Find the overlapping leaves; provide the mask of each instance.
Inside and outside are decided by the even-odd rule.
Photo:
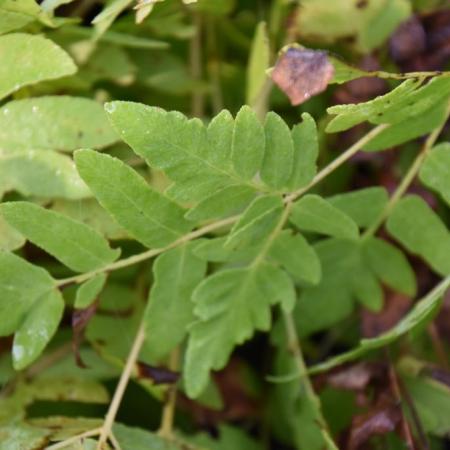
[[[306,334],[325,328],[351,313],[356,299],[369,309],[380,310],[383,301],[382,284],[411,296],[416,290],[414,275],[404,255],[395,247],[380,239],[359,240],[359,228],[369,227],[386,206],[387,196],[382,188],[365,189],[325,199],[317,195],[306,195],[295,202],[288,218],[284,213],[285,205],[283,194],[308,185],[315,175],[318,146],[314,121],[307,115],[291,130],[275,113],[269,113],[262,125],[248,107],[241,108],[235,119],[225,110],[206,126],[197,119],[189,120],[181,114],[133,103],[115,102],[107,107],[113,125],[125,141],[155,169],[164,171],[173,183],[164,194],[155,190],[135,171],[116,158],[90,150],[79,150],[74,155],[79,174],[100,203],[127,233],[151,249],[180,244],[162,253],[153,266],[155,280],[150,292],[145,322],[148,336],[154,336],[155,347],[147,352],[154,361],[163,358],[189,335],[184,372],[186,392],[193,397],[199,396],[207,385],[209,371],[223,368],[235,346],[250,338],[256,330],[268,330],[271,323],[271,306],[277,304],[287,311],[294,308],[296,296],[294,285],[301,286],[300,302],[296,306],[295,315],[300,332]],[[60,214],[22,201],[3,205],[2,212],[4,219],[28,239],[77,272],[95,271],[114,262],[119,252],[109,248],[107,241],[88,226]],[[198,221],[220,218],[240,213],[226,236],[188,244],[186,236]],[[89,305],[103,286],[104,280],[93,278],[93,294],[87,284],[77,303]],[[54,293],[37,308],[25,307],[32,320],[57,299]],[[225,264],[205,279],[207,260]],[[300,232],[330,237],[312,245]],[[47,327],[52,332],[57,325],[62,309],[56,306],[53,321]],[[396,223],[398,214],[395,210],[388,227],[395,236]],[[407,238],[396,235],[401,242],[414,251]],[[283,231],[289,220],[296,229]],[[166,323],[176,324],[176,332],[170,331]],[[17,332],[19,346],[22,338]]]
[[[157,108],[129,102],[114,102],[107,106],[111,121],[122,138],[155,169],[163,170],[173,182],[166,193],[177,201],[202,203],[202,210],[207,207],[218,208],[217,203],[229,204],[230,196],[247,196],[252,192],[285,192],[300,187],[310,180],[310,174],[314,172],[317,147],[314,122],[309,116],[304,116],[304,122],[291,131],[278,115],[271,113],[267,115],[264,125],[260,123],[255,114],[249,107],[243,107],[234,119],[228,111],[224,111],[214,118],[206,128],[199,119],[189,119],[177,112],[167,112]],[[214,215],[229,213],[225,211],[214,211]],[[306,133],[311,139],[302,139]]]

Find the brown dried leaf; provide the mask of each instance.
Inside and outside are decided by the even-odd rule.
[[[271,74],[271,78],[277,85],[289,98],[292,105],[298,105],[306,101],[311,97],[324,91],[334,75],[334,67],[329,60],[326,52],[295,47],[289,47],[278,59],[274,68]]]
[[[386,395],[384,395],[373,409],[366,413],[354,417],[352,421],[348,446],[348,450],[355,450],[359,448],[365,448],[360,446],[366,443],[372,436],[385,434],[394,431],[401,419],[401,411],[399,406],[393,403],[390,397]]]
[[[74,309],[72,316],[72,331],[73,329],[72,347],[77,365],[82,368],[86,368],[87,366],[83,361],[80,354],[80,347],[83,341],[86,327],[89,322],[95,313],[99,303],[98,299],[86,308],[82,309]]]
[[[175,384],[178,380],[180,378],[180,374],[163,367],[158,367],[147,364],[142,362],[137,363],[138,370],[138,374],[140,378],[144,378],[152,380],[154,385],[169,384]]]
[[[351,390],[353,391],[362,390],[367,387],[373,378],[378,377],[383,372],[384,368],[381,364],[366,362],[361,362],[348,367],[346,367],[334,373],[330,374],[327,378],[328,384],[337,389]]]

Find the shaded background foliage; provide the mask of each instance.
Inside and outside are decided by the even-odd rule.
[[[327,49],[331,55],[365,71],[412,72],[447,70],[450,56],[450,10],[447,1],[417,0],[198,1],[193,3],[167,0],[151,3],[130,1],[48,0],[41,2],[0,0],[0,192],[3,202],[26,200],[91,226],[127,257],[143,250],[143,246],[130,238],[130,230],[114,221],[98,203],[72,163],[72,152],[80,148],[100,149],[132,167],[160,192],[170,184],[164,172],[152,169],[119,138],[101,105],[112,100],[134,101],[201,118],[206,123],[225,108],[235,116],[244,103],[251,105],[262,118],[269,109],[278,113],[291,127],[309,112],[317,124],[320,149],[318,165],[323,167],[371,129],[364,119],[336,134],[326,134],[346,113],[334,108],[337,119],[325,114],[328,106],[365,102],[390,91],[399,82],[388,77],[364,77],[336,85],[298,106],[292,106],[285,94],[269,82],[265,70],[275,64],[278,52],[287,43],[298,42],[309,48]],[[297,371],[290,356],[278,350],[283,338],[279,321],[269,336],[260,333],[234,351],[226,367],[215,375],[206,392],[195,401],[179,393],[175,423],[180,436],[173,441],[128,426],[157,430],[168,385],[178,379],[166,358],[156,367],[146,365],[161,356],[149,343],[142,352],[139,373],[125,395],[114,431],[123,449],[158,448],[187,448],[224,449],[323,449],[323,440],[317,438],[317,416],[304,391],[314,388],[322,405],[323,414],[339,449],[449,449],[450,418],[449,323],[450,299],[447,293],[438,309],[433,302],[418,319],[425,319],[413,333],[357,362],[351,362],[312,377],[312,385],[302,384],[295,377],[278,384],[267,380],[267,374],[286,375]],[[154,279],[184,256],[175,248],[153,263],[148,261],[110,273],[107,284],[100,274],[82,293],[72,285],[64,286],[65,310],[58,330],[42,357],[20,373],[13,370],[11,356],[14,315],[1,308],[0,373],[0,449],[37,449],[99,426],[145,310],[147,295],[159,295]],[[391,220],[365,255],[383,286],[363,268],[359,251],[347,242],[319,242],[316,227],[309,229],[300,210],[293,211],[292,222],[304,231],[320,258],[323,281],[318,288],[304,287],[300,297],[311,301],[294,316],[307,366],[327,361],[358,346],[360,338],[374,338],[398,324],[415,302],[449,274],[450,252],[445,251],[448,239],[449,209],[444,200],[432,191],[445,192],[446,187],[431,181],[437,170],[430,162],[423,171],[418,179],[407,190],[424,198],[424,205],[416,197],[400,204],[427,219],[430,206],[447,227],[431,219],[410,230],[413,237],[426,233],[425,250],[400,231],[406,226]],[[384,191],[374,187],[353,203],[341,193],[373,186],[385,187],[389,194],[395,191],[430,131],[437,127],[448,97],[448,82],[441,78],[435,92],[437,117],[434,123],[429,109],[414,122],[408,117],[406,139],[378,143],[380,151],[360,152],[313,189],[336,207],[330,213],[337,230],[324,232],[340,237],[354,233],[336,210],[345,212],[362,229],[370,226],[387,200]],[[74,274],[17,230],[27,211],[5,207],[0,218],[0,249],[15,252],[61,280]],[[294,245],[306,246],[286,232],[272,258]],[[74,258],[64,264],[74,271],[89,271],[96,264]],[[93,242],[104,261],[111,262],[118,256],[100,241]],[[394,237],[407,250],[408,265],[398,246],[382,247]],[[187,300],[201,277],[182,287]],[[175,326],[169,322],[151,323],[150,330],[160,326],[160,333]],[[300,283],[314,281],[315,271],[302,273]],[[45,277],[38,272],[30,282],[45,285]],[[187,266],[197,265],[205,273],[207,265],[193,258]],[[219,257],[208,265],[209,274],[222,261]],[[5,256],[1,263],[14,269],[14,261]],[[87,439],[83,448],[95,448],[95,443]],[[445,141],[449,131],[444,127],[440,140]],[[355,286],[355,272],[364,283]],[[204,245],[199,252],[215,252]],[[149,247],[154,243],[137,239]]]

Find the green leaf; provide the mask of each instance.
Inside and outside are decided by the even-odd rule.
[[[158,257],[153,266],[154,281],[149,296],[149,302],[145,314],[145,319],[146,334],[149,338],[150,345],[149,350],[153,358],[157,361],[166,356],[183,340],[187,333],[187,327],[194,319],[193,311],[194,305],[191,301],[191,294],[203,278],[206,272],[206,262],[195,256],[192,250],[196,244],[188,243],[165,252]]]
[[[400,200],[387,220],[387,228],[390,234],[394,237],[411,252],[420,256],[438,273],[444,275],[450,274],[450,234],[441,220],[420,197],[411,195]]]
[[[177,112],[167,112],[161,109],[130,102],[114,102],[106,105],[106,109],[114,126],[124,141],[129,144],[138,155],[144,158],[151,167],[165,172],[174,183],[167,191],[174,199],[185,202],[198,201],[229,185],[242,184],[255,188],[254,183],[232,171],[231,160],[232,142],[238,141],[244,144],[246,137],[251,137],[243,122],[245,114],[241,112],[241,118],[234,128],[232,116],[226,110],[214,118],[206,130],[199,118],[188,120],[185,116]],[[258,124],[263,146],[254,151],[264,152],[264,134],[262,125]],[[254,173],[259,169],[263,154],[261,154]],[[252,145],[260,145],[260,142],[247,142]],[[247,153],[254,149],[244,148]]]
[[[306,336],[317,331],[329,328],[350,315],[354,307],[354,300],[357,300],[370,309],[378,309],[382,301],[382,292],[375,275],[365,263],[362,256],[360,243],[347,240],[335,239],[329,239],[318,242],[313,247],[319,258],[322,269],[322,276],[319,283],[315,286],[305,286],[295,307],[294,314],[299,334]]]
[[[291,133],[294,146],[294,156],[292,174],[289,181],[289,189],[294,190],[306,186],[311,182],[315,175],[317,170],[316,161],[318,156],[319,150],[317,131],[315,122],[311,115],[307,113],[303,113],[301,123],[294,126]]]
[[[107,239],[130,239],[130,237],[126,231],[122,228],[98,202],[95,198],[75,201],[59,200],[54,201],[52,205],[52,209],[57,212],[59,212],[79,222],[82,222],[90,226]]]
[[[97,39],[112,25],[114,21],[132,2],[132,0],[110,0],[100,13],[92,20],[92,24],[95,25],[96,32],[95,34]]]
[[[271,408],[269,412],[271,422],[276,429],[282,430],[283,434],[295,448],[313,450],[337,450],[336,446],[330,441],[328,428],[321,411],[320,400],[311,387],[307,378],[303,376],[299,380],[295,379],[288,382],[273,385]],[[274,361],[274,373],[281,376],[287,373],[294,373],[298,368],[298,364],[289,348],[287,338],[284,335],[277,345]]]
[[[251,261],[255,256],[259,249],[259,245],[258,243],[253,247],[236,248],[228,246],[225,247],[225,243],[228,237],[221,237],[219,238],[209,239],[201,241],[193,250],[194,254],[205,261],[220,262],[226,262],[231,261],[236,262]]]
[[[425,111],[400,122],[389,126],[388,128],[383,130],[369,142],[364,146],[364,151],[375,151],[384,150],[399,145],[416,138],[425,135],[435,129],[445,120],[448,102],[448,98],[444,97],[441,101],[436,103],[432,107]]]
[[[445,201],[450,205],[450,143],[441,143],[433,148],[427,156],[421,167],[419,176],[421,181],[427,186],[440,194]]]
[[[37,98],[12,101],[3,106],[0,110],[0,147],[12,153],[22,150],[51,149],[69,151],[84,147],[101,148],[114,143],[118,138],[117,134],[112,130],[101,104],[95,101],[85,98],[65,96],[46,96]]]
[[[282,213],[283,203],[280,196],[262,196],[255,199],[244,212],[232,228],[225,243],[225,247],[250,246],[263,243],[265,238],[273,231],[277,224]]]
[[[428,83],[421,87],[419,87],[420,82],[413,80],[407,80],[390,92],[367,102],[354,105],[341,105],[333,106],[327,109],[328,113],[338,115],[328,125],[326,131],[331,132],[343,131],[366,120],[374,124],[397,124],[418,115],[424,113],[437,104],[442,104],[443,97],[447,97],[450,93],[450,79],[447,77],[435,77]]]
[[[92,27],[88,27],[84,26],[68,24],[57,30],[58,35],[68,36],[77,40],[98,40],[102,43],[107,44],[111,44],[125,48],[146,49],[166,49],[170,46],[167,42],[115,31],[110,31],[108,30],[99,35],[97,30]],[[165,55],[160,53],[155,56],[155,60],[164,59]],[[117,64],[117,61],[110,61],[110,64]],[[147,60],[150,55],[146,52],[145,56]],[[88,64],[97,63],[93,61],[89,61]],[[92,58],[95,53],[90,57]],[[99,51],[101,49],[95,49]]]
[[[120,249],[111,249],[107,241],[90,227],[58,213],[51,211],[29,202],[8,202],[0,205],[0,212],[6,220],[32,242],[52,255],[74,271],[84,272],[100,268],[116,260],[120,253]]]
[[[416,278],[413,270],[407,259],[401,251],[388,242],[384,240],[372,237],[363,245],[364,257],[370,267],[377,276],[388,286],[395,290],[411,297],[415,296],[417,289]]]
[[[246,98],[246,103],[252,105],[256,102],[267,79],[266,71],[269,67],[270,61],[270,53],[269,42],[267,32],[267,27],[265,22],[261,20],[256,27],[251,49],[249,60],[247,67]]]
[[[23,246],[25,242],[24,236],[22,235],[5,221],[0,214],[0,250],[11,251],[15,250]]]
[[[215,440],[205,433],[198,434],[188,441],[196,445],[195,450],[230,450],[234,449],[257,450],[261,450],[262,448],[261,444],[248,436],[246,432],[239,428],[226,425],[219,425],[219,436]]]
[[[450,424],[448,418],[450,415],[450,390],[449,386],[445,384],[426,376],[403,376],[402,378],[408,393],[413,401],[421,423],[425,431],[444,438],[450,433]]]
[[[305,336],[317,331],[326,329],[350,315],[354,306],[354,289],[352,280],[360,263],[358,246],[353,242],[348,240],[328,239],[313,246],[321,262],[322,274],[320,282],[317,286],[307,286],[302,290],[294,311],[294,315],[299,334]]]
[[[321,268],[320,261],[314,249],[309,244],[304,237],[298,234],[293,235],[290,231],[285,231],[277,237],[269,251],[270,256],[280,263],[295,280],[307,282],[313,284],[317,284],[321,277]]]
[[[124,228],[139,241],[149,247],[165,246],[179,238],[190,230],[191,225],[183,218],[184,212],[182,208],[151,188],[135,171],[117,159],[91,150],[80,150],[75,153],[75,159],[78,170],[81,176],[88,185],[101,204],[117,221]]]
[[[4,151],[0,150],[0,198],[5,192],[16,191],[25,196],[32,196],[56,199],[56,198],[79,199],[93,196],[78,174],[70,157],[51,151],[30,150],[26,151]]]
[[[17,370],[21,370],[36,360],[55,333],[61,320],[64,308],[64,301],[59,290],[51,290],[36,299],[25,319],[16,332],[14,338],[12,351],[14,368]]]
[[[345,38],[353,38],[354,45],[359,52],[366,53],[380,45],[394,32],[398,25],[407,19],[411,13],[411,4],[406,0],[370,1],[362,6],[353,0],[341,0],[337,3],[333,0],[308,0],[302,4],[298,22],[298,29],[301,37],[308,40],[312,39],[316,42],[332,43]]]
[[[90,306],[97,298],[99,294],[102,290],[105,284],[107,276],[103,273],[100,273],[82,284],[81,284],[77,290],[74,305],[75,309],[84,309]]]
[[[54,281],[44,269],[35,266],[15,255],[11,253],[0,251],[0,316],[9,318],[0,322],[0,336],[6,336],[12,334],[19,327],[29,310],[36,301],[54,288]]]
[[[182,450],[182,447],[186,448],[183,444],[183,446],[164,439],[156,434],[150,432],[139,428],[130,427],[116,423],[113,429],[114,435],[117,439],[122,450]]]
[[[41,81],[59,78],[65,76],[74,74],[77,69],[69,55],[59,47],[51,41],[41,36],[17,33],[0,36],[0,53],[2,56],[2,63],[0,67],[0,99],[5,97],[24,86],[37,83]]]
[[[388,195],[385,189],[381,187],[372,187],[335,195],[326,199],[331,205],[340,210],[352,219],[360,227],[368,227],[378,218],[386,206],[388,199]]]
[[[0,5],[0,34],[4,34],[14,30],[20,29],[38,19],[42,23],[48,26],[55,26],[53,19],[45,12],[35,0],[23,0],[19,1],[13,0],[1,0]]]
[[[260,168],[263,161],[265,149],[265,136],[264,129],[253,110],[249,107],[244,105],[237,114],[235,120],[235,125],[233,133],[231,158],[232,158],[234,169],[244,180],[251,180]]]
[[[334,83],[341,84],[358,78],[370,76],[371,73],[352,66],[343,61],[337,57],[328,54],[328,58],[334,67],[335,72],[333,78],[330,82],[330,84]]]
[[[22,423],[23,424],[10,424],[0,427],[0,441],[2,444],[2,450],[34,450],[38,448],[43,448],[47,443],[47,437],[51,431],[45,430]]]
[[[261,178],[264,183],[270,187],[278,190],[286,186],[292,173],[294,158],[294,145],[289,128],[280,116],[270,111],[266,116],[264,125],[265,139],[265,150],[264,157],[260,173]]]
[[[225,168],[227,169],[227,173],[232,177],[231,166],[232,168],[231,159],[232,144],[234,128],[234,119],[228,110],[223,110],[211,120],[207,128],[207,140],[210,148],[206,158],[215,166]]]
[[[196,206],[192,208],[186,213],[185,217],[190,220],[198,221],[210,219],[215,219],[225,217],[240,212],[252,200],[255,195],[254,190],[248,186],[244,185],[229,185],[217,191],[200,201]]]
[[[255,330],[268,330],[271,322],[270,306],[280,302],[285,310],[291,309],[295,301],[295,293],[291,280],[283,271],[273,266],[264,263],[246,268],[240,268],[224,270],[213,274],[201,283],[194,292],[193,297],[195,308],[194,312],[198,319],[191,327],[184,371],[187,393],[191,397],[197,397],[207,385],[210,370],[217,370],[224,367],[235,345],[241,344],[252,336]]]
[[[362,49],[367,52],[383,44],[400,24],[409,18],[412,12],[412,4],[407,0],[388,0],[381,5],[383,5],[370,19],[360,31],[359,38],[359,44]]]
[[[374,338],[366,339],[362,339],[359,345],[354,349],[339,355],[331,358],[324,362],[316,365],[310,368],[310,373],[317,373],[329,370],[348,361],[351,361],[361,357],[370,351],[383,347],[393,342],[407,333],[422,325],[429,320],[432,313],[440,302],[445,292],[450,285],[450,277],[447,277],[425,296],[420,301],[416,302],[413,308],[391,329]]]
[[[60,6],[66,4],[73,2],[75,0],[44,0],[41,4],[41,9],[45,11],[52,12]]]
[[[357,226],[353,220],[330,203],[317,195],[310,194],[303,197],[295,203],[290,216],[290,220],[301,230],[310,231],[319,233],[339,238],[354,240],[358,239],[359,234]]]
[[[352,283],[352,289],[354,294],[358,301],[371,311],[380,311],[383,306],[383,291],[373,272],[366,266],[360,265],[355,268],[351,281]]]
[[[11,0],[3,0],[0,4],[0,34],[4,34],[21,28],[34,21],[37,17],[40,11],[39,6],[32,0],[25,0],[18,2]]]
[[[142,301],[130,287],[125,284],[118,284],[110,280],[99,295],[99,299],[98,308],[105,312],[105,314],[95,314],[90,320],[86,328],[86,338],[101,356],[108,361],[118,364],[121,368],[128,354],[139,325],[142,321],[145,306]],[[151,343],[145,344],[140,354],[140,358],[144,361],[146,361],[147,348]]]

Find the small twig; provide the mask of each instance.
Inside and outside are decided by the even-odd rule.
[[[388,352],[386,349],[385,353],[389,362],[389,370],[388,370],[391,388],[393,394],[398,404],[399,408],[401,408],[401,421],[402,433],[405,439],[408,450],[415,450],[415,446],[411,430],[402,408],[402,397],[396,372]]]
[[[100,436],[97,445],[97,450],[103,450],[103,447],[106,442],[111,436],[112,428],[119,408],[127,386],[141,349],[145,339],[145,332],[143,323],[141,323],[129,354],[123,371],[108,410],[103,426],[102,425]]]
[[[74,444],[80,441],[85,438],[92,437],[99,435],[101,431],[101,427],[96,429],[90,430],[75,436],[73,436],[69,438],[55,444],[46,447],[46,450],[56,450],[64,448],[72,444]]]
[[[112,432],[110,432],[109,437],[110,442],[111,442],[116,450],[122,450],[120,445],[116,438]]]

